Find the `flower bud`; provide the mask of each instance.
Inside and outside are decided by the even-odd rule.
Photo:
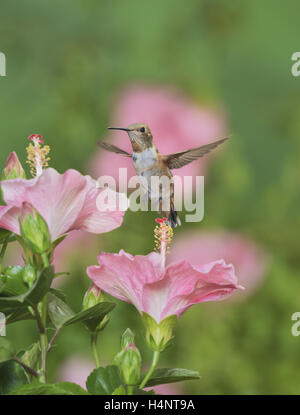
[[[124,384],[131,386],[137,385],[139,383],[141,374],[141,356],[139,351],[132,342],[131,344],[117,354],[114,359],[114,364],[118,367],[120,378]]]
[[[134,342],[134,333],[132,332],[130,328],[127,328],[123,334],[121,340],[121,349],[124,349],[129,346]]]
[[[88,289],[85,294],[84,299],[83,297],[82,309],[85,310],[90,308],[101,302],[105,301],[104,296],[99,288],[94,284],[92,284]]]
[[[146,341],[149,347],[154,351],[163,351],[170,343],[173,337],[173,330],[177,323],[178,319],[176,315],[172,315],[167,317],[158,323],[147,313],[143,312],[142,319],[146,329]]]
[[[83,299],[82,308],[82,310],[86,310],[98,304],[106,301],[106,299],[102,291],[95,284],[91,284],[91,285],[88,289]],[[108,323],[111,317],[107,314],[100,322],[97,326],[95,330],[96,332],[104,329]],[[97,317],[94,318],[97,319]]]
[[[15,152],[11,152],[7,159],[5,166],[2,172],[2,180],[14,179],[18,178],[22,178],[26,179],[26,177],[25,173],[16,153]]]
[[[51,246],[51,239],[47,223],[38,212],[30,203],[24,202],[22,206],[21,213],[19,217],[20,230],[22,238],[31,250],[35,253],[41,254],[47,251]]]
[[[26,264],[23,269],[23,273],[22,278],[23,276],[23,281],[31,288],[33,284],[36,279],[36,274],[35,270],[33,266],[29,264]]]

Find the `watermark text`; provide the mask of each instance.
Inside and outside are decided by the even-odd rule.
[[[6,57],[4,53],[0,52],[0,76],[2,77],[6,76]]]
[[[291,332],[294,337],[296,337],[300,335],[300,312],[296,312],[292,314],[291,319],[296,322],[292,325],[291,329]]]
[[[164,176],[152,176],[147,178],[140,176],[133,176],[128,180],[127,168],[119,168],[118,193],[117,192],[117,183],[114,177],[108,176],[102,176],[97,179],[97,187],[104,190],[97,198],[96,203],[99,211],[112,211],[117,209],[122,210],[130,209],[132,211],[154,211],[163,213],[167,215],[171,211],[175,210],[178,212],[184,211],[188,213],[185,216],[185,222],[199,222],[203,220],[204,214],[204,176],[198,176],[194,177],[190,176],[176,176],[172,177]]]
[[[0,312],[0,336],[6,336],[6,318],[4,313]]]
[[[295,62],[291,68],[291,72],[294,77],[296,77],[300,76],[300,52],[294,52],[291,58],[293,62],[294,60]]]

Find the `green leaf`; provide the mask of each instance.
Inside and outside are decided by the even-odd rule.
[[[66,327],[66,326],[80,322],[84,323],[91,331],[95,331],[98,325],[109,312],[115,307],[115,303],[107,302],[100,303],[88,309],[75,314],[72,310],[62,298],[61,294],[56,292],[56,290],[51,289],[48,295],[48,310],[49,316],[52,322],[56,328]]]
[[[84,389],[82,387],[75,383],[69,382],[60,382],[53,385],[63,390],[69,394],[74,395],[89,395],[89,393]]]
[[[64,323],[64,327],[78,322],[82,322],[87,326],[90,331],[95,331],[97,327],[107,314],[112,311],[116,304],[111,302],[102,302],[86,310],[81,311],[72,318]]]
[[[75,314],[62,298],[53,293],[55,290],[51,290],[48,295],[48,310],[49,316],[52,322],[56,328],[66,327],[66,326],[80,322],[84,323],[91,331],[95,331],[98,325],[109,312],[115,307],[115,303],[107,302],[100,303],[88,309]]]
[[[13,361],[10,361],[0,366],[0,394],[7,394],[11,391],[15,390],[15,389],[20,387],[25,384],[28,384],[28,381],[25,370],[17,363]]]
[[[7,314],[14,312],[19,308],[25,308],[29,306],[35,306],[44,296],[48,291],[50,287],[54,274],[52,265],[48,267],[43,269],[31,288],[24,293],[19,295],[7,297],[0,296],[0,307],[1,311]]]
[[[52,293],[53,291],[48,293],[48,298],[47,296],[48,304],[48,310],[49,316],[52,322],[56,328],[58,328],[63,327],[64,323],[71,319],[75,314],[74,313],[71,309],[66,303],[66,302]]]
[[[163,384],[178,382],[189,380],[197,380],[201,378],[198,372],[185,369],[177,368],[159,368],[161,369],[156,369],[148,381],[145,387],[150,387],[158,385]]]
[[[64,271],[63,272],[59,272],[54,274],[54,278],[56,278],[64,275],[66,276],[70,276],[71,274],[70,272]]]
[[[14,296],[19,295],[25,293],[28,289],[27,285],[23,282],[23,266],[8,266],[3,270],[3,274],[0,276],[1,282],[4,284],[1,288],[1,296]]]
[[[8,395],[63,395],[65,394],[63,390],[56,386],[51,384],[37,383],[34,383],[30,384],[24,385],[9,392]]]
[[[62,301],[67,302],[67,298],[65,294],[62,290],[58,289],[50,288],[49,292],[51,293],[62,300]],[[54,273],[54,279],[55,277],[56,273],[55,275]]]
[[[54,250],[67,236],[67,234],[65,234],[63,235],[58,238],[53,242],[52,243],[51,248]]]
[[[0,364],[8,361],[15,357],[16,353],[16,352],[13,346],[9,340],[3,337],[0,337]]]
[[[133,391],[133,394],[136,395],[156,395],[156,392],[154,390],[150,390],[148,391],[142,390],[136,387],[135,387]]]
[[[52,265],[51,265],[46,268],[44,268],[32,287],[26,294],[21,297],[23,297],[23,301],[28,303],[29,305],[33,306],[39,303],[43,298],[47,292],[48,292],[51,285],[54,274],[54,270]]]
[[[5,229],[1,228],[0,229],[0,244],[2,244],[7,241],[6,240],[8,237],[8,242],[14,242],[16,239],[15,235],[9,231]]]
[[[14,312],[9,315],[8,316],[6,319],[6,323],[7,325],[18,321],[28,320],[35,319],[35,317],[28,309],[20,308]]]
[[[4,243],[8,237],[9,237],[11,233],[10,231],[6,229],[0,228],[0,244]]]
[[[9,395],[86,395],[90,394],[78,385],[74,383],[66,382],[59,382],[61,383],[51,384],[36,383],[25,385],[10,392]]]
[[[125,388],[123,385],[121,385],[112,392],[112,395],[127,395]]]
[[[39,362],[40,356],[41,355],[40,346],[39,342],[35,342],[37,343],[32,344],[30,348],[24,352],[21,358],[20,359],[22,362],[28,366],[33,369],[36,369]],[[31,375],[26,372],[26,374],[29,380],[31,380]]]
[[[118,374],[118,370],[116,366],[111,365],[104,368],[100,367],[96,369],[91,373],[87,379],[86,384],[88,392],[94,395],[111,395],[122,383],[120,379]]]

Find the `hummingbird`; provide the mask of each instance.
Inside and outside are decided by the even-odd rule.
[[[171,180],[173,176],[171,170],[180,168],[203,156],[221,144],[229,138],[226,138],[198,147],[186,150],[181,152],[165,155],[161,154],[154,144],[152,134],[150,128],[145,124],[136,123],[125,127],[108,127],[109,130],[119,130],[127,132],[132,146],[132,155],[116,146],[102,141],[97,143],[101,148],[107,151],[131,158],[137,174],[140,178],[141,186],[144,187],[146,196],[152,203],[154,196],[157,200],[157,209],[162,216],[167,218],[167,224],[174,228],[181,223],[177,212],[174,205],[174,184]],[[170,179],[169,193],[160,184],[160,190],[159,195],[155,195],[151,189],[151,179],[155,177],[161,178],[165,176]],[[168,209],[166,209],[166,200]]]

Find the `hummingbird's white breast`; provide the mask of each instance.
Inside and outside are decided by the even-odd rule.
[[[133,152],[132,158],[135,169],[138,177],[139,176],[142,193],[147,197],[151,198],[151,177],[156,176],[157,172],[157,153],[155,147],[151,147],[141,152]]]
[[[141,152],[133,152],[132,158],[133,162],[137,175],[141,175],[143,176],[146,171],[149,171],[156,167],[157,163],[157,153],[155,148],[151,147]]]
[[[133,152],[132,158],[133,162],[136,172],[139,177],[142,194],[142,198],[145,200],[150,199],[151,201],[151,207],[156,210],[159,210],[159,206],[161,201],[162,200],[167,203],[163,206],[167,206],[166,210],[168,210],[171,190],[169,181],[165,182],[159,180],[163,179],[163,175],[160,167],[159,167],[157,151],[155,147],[152,147],[147,149],[142,152]],[[162,193],[165,197],[161,198]],[[159,188],[162,184],[162,190]]]

